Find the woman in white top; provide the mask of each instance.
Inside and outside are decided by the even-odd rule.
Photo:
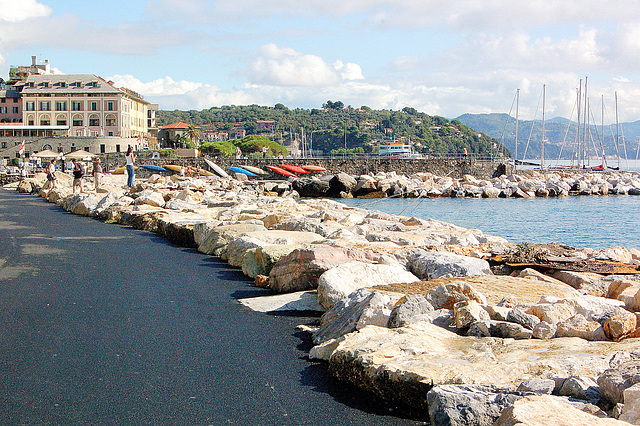
[[[127,186],[132,188],[134,180],[134,166],[136,157],[134,155],[132,146],[129,145],[125,158],[126,158],[126,169],[128,177],[127,180]]]

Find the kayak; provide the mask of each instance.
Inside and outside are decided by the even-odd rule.
[[[222,177],[229,177],[229,175],[219,166],[212,161],[206,158],[204,158],[205,163],[216,173]]]
[[[112,174],[125,174],[126,168],[126,166],[121,166],[111,171]],[[136,170],[139,168],[138,166],[134,166],[134,170]]]
[[[274,172],[281,175],[289,177],[297,177],[297,175],[287,170],[280,167],[268,165],[264,166]]]
[[[268,173],[267,172],[260,168],[248,165],[241,165],[240,167],[258,175],[265,175]]]
[[[229,166],[228,169],[233,172],[244,174],[247,176],[252,177],[258,177],[258,175],[252,172],[242,168],[233,166]]]
[[[301,167],[306,170],[311,172],[312,171],[326,171],[326,168],[321,166],[315,165],[302,165]]]
[[[164,167],[155,165],[141,165],[140,167],[144,168],[151,171],[158,172],[170,172],[170,170]]]
[[[309,174],[310,172],[301,167],[300,167],[293,165],[284,164],[280,164],[279,167],[287,170],[293,173],[302,174]]]
[[[164,167],[169,170],[180,173],[182,166],[170,164],[166,164],[162,167]]]

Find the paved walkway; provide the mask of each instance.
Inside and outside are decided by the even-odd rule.
[[[252,288],[244,276],[217,260],[192,250],[177,247],[152,234],[69,214],[37,197],[0,190],[0,424],[111,425],[311,425],[416,424],[409,420],[392,416],[397,412],[383,408],[373,398],[330,378],[324,365],[307,362],[304,335],[294,332],[297,324],[309,322],[312,318],[256,313],[238,303],[236,299],[264,294],[263,290]]]

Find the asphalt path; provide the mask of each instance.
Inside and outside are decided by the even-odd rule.
[[[309,344],[307,335],[295,331],[295,326],[315,320],[303,314],[273,315],[255,312],[241,305],[236,299],[266,294],[264,290],[252,287],[245,276],[213,257],[172,245],[157,235],[70,214],[38,197],[0,190],[0,425],[318,425],[394,425],[419,424],[415,416],[385,405],[370,395],[331,378],[324,364],[310,362],[306,357]]]

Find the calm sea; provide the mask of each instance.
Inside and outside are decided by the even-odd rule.
[[[572,196],[559,198],[509,199],[459,199],[445,198],[423,199],[404,199],[390,198],[370,200],[362,199],[339,200],[348,205],[426,219],[431,218],[448,222],[467,228],[479,229],[486,234],[501,236],[512,242],[548,243],[555,242],[577,247],[606,248],[616,246],[640,249],[640,196]]]

